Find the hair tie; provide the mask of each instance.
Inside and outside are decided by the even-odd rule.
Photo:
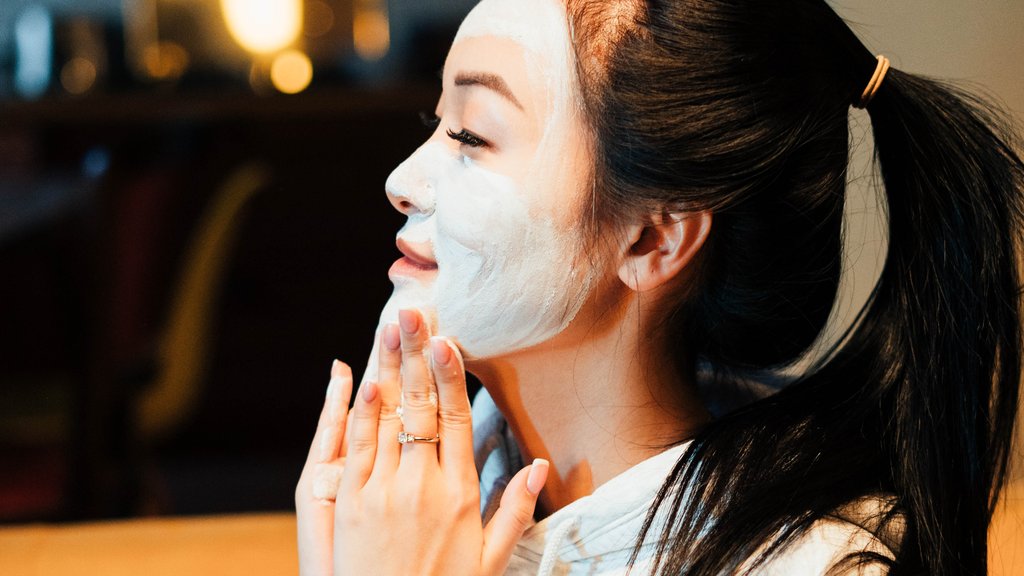
[[[877,56],[877,65],[872,76],[860,97],[859,101],[853,107],[860,109],[865,108],[872,100],[879,89],[890,67],[890,62],[888,58],[881,54]]]

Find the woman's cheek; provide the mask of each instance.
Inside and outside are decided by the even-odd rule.
[[[525,200],[512,179],[471,164],[438,195],[436,252],[439,265],[439,273],[435,289],[439,328],[442,333],[457,340],[467,354],[473,357],[490,356],[513,349],[522,336],[521,332],[529,322],[521,317],[511,325],[495,326],[503,318],[509,320],[522,286],[521,264],[526,247],[521,243],[531,225]]]

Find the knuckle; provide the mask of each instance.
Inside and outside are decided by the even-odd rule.
[[[379,419],[382,424],[399,420],[399,416],[398,405],[390,402],[382,404],[379,416]]]
[[[533,511],[531,507],[519,505],[512,510],[510,515],[515,526],[520,529],[523,529],[530,525],[533,519]]]
[[[461,429],[466,428],[471,428],[472,424],[472,419],[471,412],[460,407],[448,407],[441,405],[438,411],[438,419],[448,427]]]
[[[420,388],[411,388],[407,387],[403,392],[404,406],[409,409],[419,410],[435,408],[437,405],[437,395],[433,390]]]
[[[377,442],[375,437],[364,435],[354,435],[349,446],[349,451],[355,453],[365,453],[370,452],[376,449]]]
[[[424,341],[416,339],[410,339],[406,340],[404,338],[401,345],[401,352],[404,360],[412,359],[410,356],[418,357],[419,360],[423,360]]]
[[[381,366],[387,369],[392,370],[397,369],[401,362],[402,356],[401,350],[391,350],[385,349],[381,354]]]
[[[376,490],[364,499],[363,507],[367,512],[379,517],[390,513],[396,504],[393,493],[388,490]]]
[[[446,381],[455,382],[463,382],[465,373],[459,363],[454,361],[454,360],[447,365],[442,367],[439,371],[441,375]]]
[[[430,495],[423,482],[412,483],[408,487],[403,495],[403,499],[405,509],[421,512],[427,510],[434,504],[435,498]]]
[[[354,429],[365,428],[363,427],[372,426],[372,422],[378,417],[369,407],[370,406],[360,406],[355,410],[352,411],[352,416],[353,420],[352,425]]]
[[[391,411],[386,415],[382,415],[380,419],[380,424],[382,428],[386,426],[391,426],[397,423],[401,423],[401,418],[397,412]]]
[[[354,499],[343,506],[335,506],[335,523],[352,528],[358,527],[362,522],[365,517],[365,513],[363,507],[358,499]]]
[[[475,495],[472,490],[462,490],[450,495],[449,500],[453,509],[458,517],[463,517],[476,515],[480,514],[480,506],[479,495]]]

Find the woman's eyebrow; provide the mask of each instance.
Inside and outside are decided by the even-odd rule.
[[[460,72],[455,77],[454,84],[456,87],[463,86],[473,86],[478,85],[488,88],[497,93],[509,101],[521,110],[525,109],[512,92],[505,81],[499,76],[495,74],[483,72]]]

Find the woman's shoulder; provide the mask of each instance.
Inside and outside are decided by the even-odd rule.
[[[819,576],[827,574],[845,574],[861,576],[883,575],[888,572],[888,561],[894,559],[904,532],[904,518],[897,508],[895,497],[884,495],[871,495],[856,500],[819,519],[803,534],[772,556],[759,568],[752,573],[761,576]]]

